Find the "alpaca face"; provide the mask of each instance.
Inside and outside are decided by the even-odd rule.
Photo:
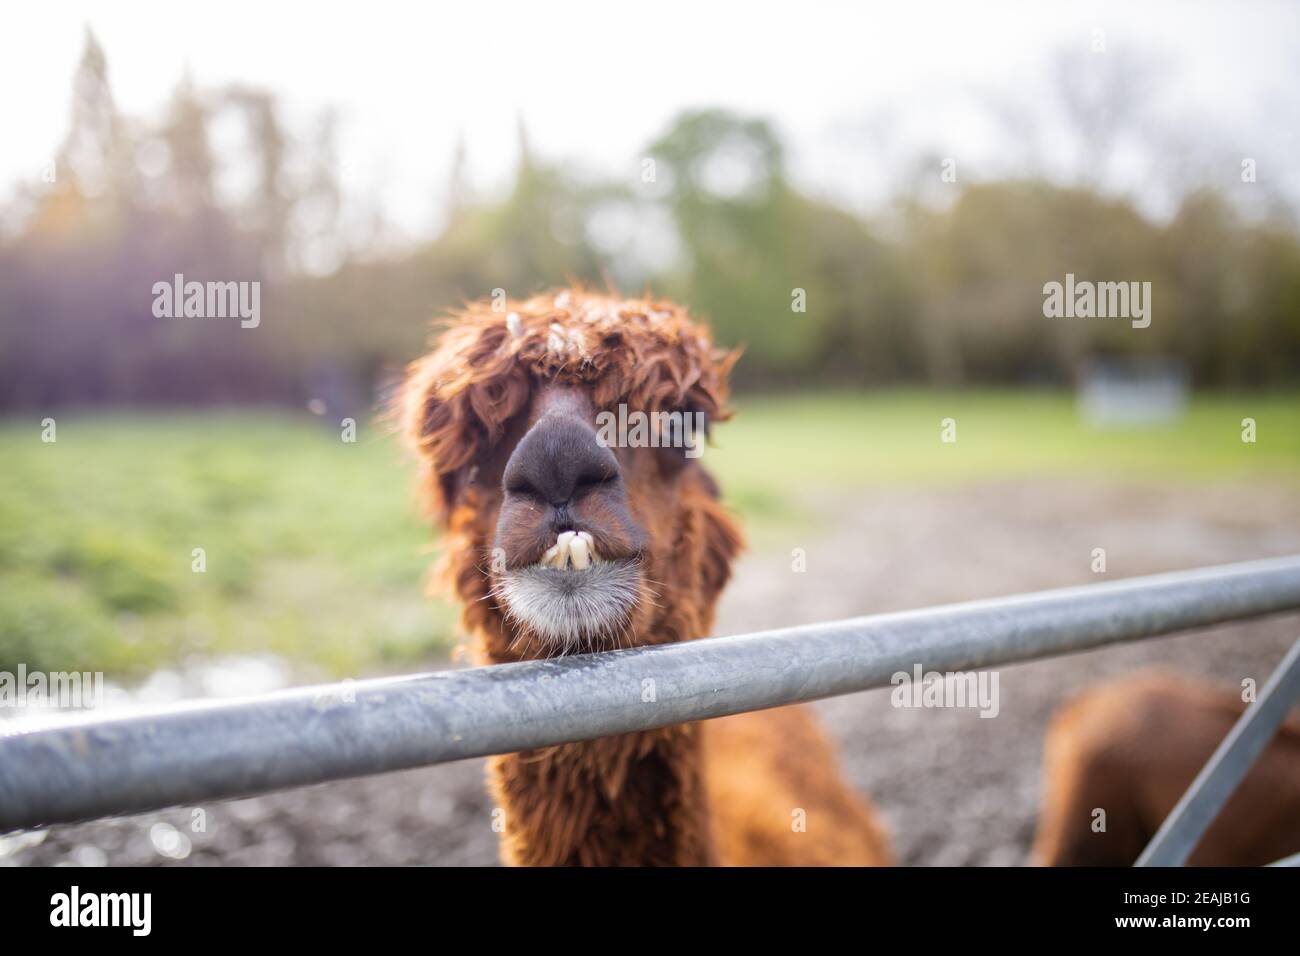
[[[701,637],[711,625],[713,607],[740,543],[738,532],[718,502],[718,488],[698,461],[699,447],[647,447],[645,442],[611,440],[597,422],[612,413],[689,413],[697,419],[725,419],[726,372],[733,357],[712,349],[706,331],[670,305],[567,292],[516,303],[506,313],[475,306],[450,328],[436,352],[413,366],[404,394],[408,432],[426,467],[425,490],[446,527],[444,575],[465,605],[464,620],[489,659],[506,660]]]
[[[678,522],[694,513],[684,502],[694,496],[716,501],[717,487],[697,462],[685,456],[688,449],[603,444],[596,425],[598,413],[587,390],[572,385],[538,382],[527,406],[473,476],[476,487],[485,488],[477,508],[491,529],[487,578],[490,593],[516,646],[529,647],[547,656],[643,643],[646,631],[653,627],[661,589],[695,577],[691,553],[674,553],[683,531]]]
[[[511,624],[559,653],[613,639],[617,643],[627,631],[644,593],[643,566],[648,537],[629,508],[628,487],[642,461],[601,444],[594,426],[595,410],[585,390],[548,384],[538,389],[529,410],[527,431],[505,460],[493,546],[492,586]]]

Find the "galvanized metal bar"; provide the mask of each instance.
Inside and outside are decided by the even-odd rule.
[[[1136,866],[1182,866],[1204,834],[1273,737],[1292,706],[1300,699],[1300,644],[1298,640],[1272,674],[1256,701],[1247,708],[1165,820],[1137,861]]]
[[[893,674],[921,665],[925,670],[958,671],[1081,651],[1107,644],[1300,608],[1300,555],[935,608],[647,648],[297,690],[244,700],[194,704],[114,719],[85,718],[74,725],[0,738],[0,830],[142,811],[642,730],[886,686]]]

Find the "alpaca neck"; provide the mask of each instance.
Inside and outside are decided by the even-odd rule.
[[[504,812],[503,860],[514,865],[707,865],[714,862],[703,779],[699,725],[682,725],[497,757],[489,763],[493,795]]]
[[[498,756],[489,760],[489,783],[496,804],[504,813],[500,828],[503,860],[508,864],[537,866],[592,865],[705,865],[715,863],[704,782],[700,724],[685,724]],[[507,647],[494,649],[486,647],[488,659],[500,663],[513,653]]]
[[[495,804],[501,811],[502,860],[514,865],[708,865],[716,862],[704,778],[701,724],[685,724],[494,757],[489,762],[489,782]],[[711,623],[711,600],[693,600],[680,607],[665,603],[644,633],[663,637],[647,637],[639,643],[660,643],[706,632]],[[479,659],[486,663],[502,663],[546,655],[533,645],[517,643],[515,636],[494,623],[479,630]]]

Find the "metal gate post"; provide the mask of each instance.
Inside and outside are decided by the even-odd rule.
[[[1300,643],[1299,639],[1275,670],[1258,698],[1239,719],[1166,819],[1138,860],[1135,866],[1179,866],[1183,864],[1272,738],[1292,706],[1300,699]]]

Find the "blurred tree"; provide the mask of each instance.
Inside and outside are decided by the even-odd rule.
[[[210,111],[187,72],[175,91],[160,135],[167,148],[169,160],[168,179],[172,192],[170,199],[171,206],[182,215],[202,215],[213,211],[213,184],[215,167],[208,136],[208,128],[211,117]]]
[[[224,93],[224,101],[242,113],[248,128],[256,165],[256,184],[251,197],[249,215],[251,230],[260,246],[259,260],[264,268],[274,273],[282,271],[287,265],[289,257],[290,217],[295,199],[286,187],[284,168],[288,152],[288,139],[277,118],[273,96],[269,92],[244,86],[233,86]],[[191,148],[197,152],[199,147],[196,142]]]
[[[133,153],[134,145],[128,133],[125,122],[116,107],[109,83],[107,61],[102,46],[87,27],[81,59],[74,76],[72,106],[69,130],[57,155],[56,181],[84,196],[101,200],[97,208],[109,214],[118,212],[118,205],[133,202],[138,192],[139,183]]]
[[[872,237],[865,223],[839,209],[804,196],[788,185],[782,149],[775,133],[764,120],[739,118],[717,110],[683,114],[650,148],[689,261],[683,276],[668,278],[668,289],[710,318],[721,341],[744,344],[748,353],[740,375],[752,381],[801,379],[816,368],[833,369],[850,381],[889,379],[915,367],[909,300],[889,249]]]

